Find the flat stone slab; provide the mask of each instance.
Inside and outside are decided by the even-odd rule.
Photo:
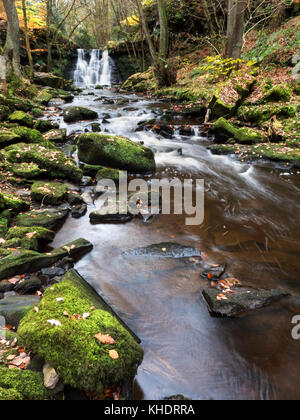
[[[27,213],[21,214],[17,216],[14,222],[17,226],[22,227],[34,227],[32,226],[42,227],[53,230],[59,226],[65,219],[68,215],[69,211],[66,209],[56,210],[58,209],[49,209],[45,210],[41,210],[33,211]]]
[[[270,290],[241,287],[233,289],[230,294],[225,292],[224,293],[215,288],[204,288],[203,295],[208,305],[210,313],[215,316],[226,317],[233,317],[255,310],[260,309],[264,307],[269,306],[285,297],[289,296],[289,294],[283,290],[277,289]]]
[[[193,247],[185,246],[175,243],[159,243],[161,244],[156,244],[126,252],[125,255],[130,256],[136,256],[158,258],[170,258],[179,259],[195,257],[201,257],[201,253],[198,249]]]
[[[17,326],[21,320],[31,308],[39,304],[40,302],[40,298],[33,296],[11,296],[4,299],[0,300],[0,316],[5,318],[6,325],[10,325]]]

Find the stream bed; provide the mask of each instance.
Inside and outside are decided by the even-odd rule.
[[[57,235],[52,246],[57,247],[81,237],[93,242],[94,250],[77,264],[76,268],[112,306],[142,341],[145,356],[135,381],[134,399],[160,399],[179,394],[192,399],[300,399],[300,366],[299,359],[300,341],[292,340],[292,317],[300,314],[300,199],[300,172],[268,163],[242,163],[230,156],[215,156],[206,148],[211,142],[200,135],[200,127],[196,127],[196,135],[192,137],[180,136],[177,131],[173,139],[166,139],[149,131],[135,132],[138,123],[160,115],[170,104],[108,89],[103,90],[87,89],[76,97],[72,105],[88,107],[98,112],[102,130],[141,142],[155,150],[157,171],[153,178],[205,179],[205,220],[201,226],[186,226],[185,215],[159,215],[147,223],[137,218],[125,225],[91,225],[88,214],[97,209],[97,201],[89,206],[86,216],[78,220],[70,217]],[[282,288],[293,295],[270,307],[233,319],[220,319],[211,317],[201,291],[208,283],[200,277],[201,267],[183,260],[163,259],[127,258],[123,252],[139,247],[170,241],[198,248],[212,264],[227,264],[227,274],[240,280],[242,284],[262,288]],[[65,124],[57,109],[49,109],[50,117],[69,132],[91,130],[91,122]],[[122,99],[123,105],[104,104],[99,97],[117,102]],[[178,126],[188,122],[179,119]],[[102,123],[104,116],[109,122]]]

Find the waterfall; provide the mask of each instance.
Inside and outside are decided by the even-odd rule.
[[[82,49],[78,49],[78,57],[75,71],[74,72],[74,82],[77,86],[84,87],[90,87],[98,85],[109,86],[111,85],[111,59],[107,50],[103,52],[103,54],[101,50],[93,50],[89,53]]]

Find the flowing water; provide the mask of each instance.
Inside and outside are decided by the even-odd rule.
[[[83,55],[80,51],[75,82],[82,86],[81,73],[88,89],[75,99],[74,105],[86,106],[97,111],[103,131],[128,137],[135,141],[141,141],[155,150],[157,169],[154,178],[189,178],[205,180],[205,220],[201,226],[185,226],[185,216],[157,216],[149,224],[138,218],[125,225],[90,225],[89,213],[97,208],[97,202],[89,207],[88,215],[78,220],[69,218],[56,237],[53,246],[59,246],[79,237],[84,237],[94,243],[94,250],[77,264],[76,268],[110,303],[142,340],[145,356],[135,382],[135,399],[159,399],[178,394],[194,399],[300,399],[300,366],[299,359],[300,341],[293,340],[291,334],[293,316],[300,314],[300,230],[299,171],[266,163],[251,164],[239,162],[232,157],[212,155],[205,147],[211,142],[200,135],[198,126],[194,137],[184,137],[177,134],[170,141],[150,132],[135,132],[138,123],[159,115],[170,105],[133,95],[117,93],[114,89],[92,90],[90,81],[97,83],[102,73],[93,67],[93,63],[80,64]],[[218,319],[210,317],[200,291],[208,284],[200,278],[201,267],[177,260],[134,259],[123,256],[124,251],[138,247],[167,241],[171,241],[198,247],[212,263],[227,263],[229,275],[238,278],[242,283],[256,287],[275,288],[280,287],[290,292],[292,296],[272,306],[236,319]],[[66,125],[58,115],[57,119],[69,132],[90,129],[91,123],[86,122]],[[107,105],[95,100],[99,96],[117,101],[121,99],[129,103],[120,105]],[[108,124],[101,123],[105,114],[109,114]],[[187,122],[179,119],[175,124],[181,125]],[[87,67],[95,70],[86,72]]]

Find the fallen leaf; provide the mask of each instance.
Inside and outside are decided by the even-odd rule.
[[[46,322],[53,326],[60,326],[62,325],[60,321],[52,319],[53,320],[49,320]]]
[[[119,359],[119,355],[117,351],[113,350],[111,350],[110,352],[109,350],[109,355],[112,359],[117,360],[115,359]]]
[[[94,336],[94,338],[95,338],[103,344],[107,344],[112,345],[116,343],[114,339],[110,336],[108,335],[104,335],[100,333],[99,333]]]

